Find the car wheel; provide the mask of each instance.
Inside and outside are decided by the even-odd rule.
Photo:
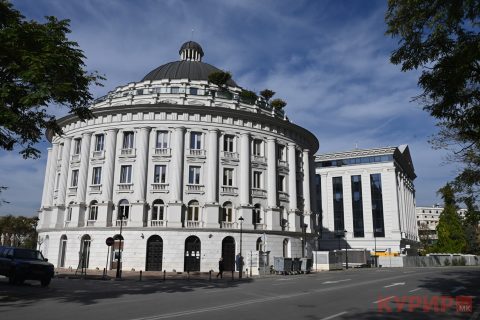
[[[13,284],[12,285],[16,283],[17,282],[17,278],[16,275],[15,270],[11,270],[8,277],[9,281],[8,279],[9,284]]]
[[[42,287],[46,287],[50,284],[51,280],[51,278],[45,278],[41,280],[41,285]]]

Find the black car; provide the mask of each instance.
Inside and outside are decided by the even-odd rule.
[[[11,247],[0,247],[0,275],[8,277],[11,284],[20,284],[27,280],[40,280],[43,287],[48,286],[54,274],[54,266],[45,259],[40,251],[31,249]]]

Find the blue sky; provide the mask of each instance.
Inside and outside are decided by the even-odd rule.
[[[384,16],[387,1],[285,1],[281,0],[263,1],[236,0],[220,1],[134,1],[102,0],[94,1],[36,0],[32,1],[13,1],[14,5],[29,19],[44,21],[43,16],[50,15],[71,20],[71,39],[77,41],[87,57],[87,68],[106,75],[105,87],[92,88],[95,96],[101,96],[118,86],[139,80],[151,70],[162,64],[179,59],[178,50],[183,42],[193,39],[201,44],[205,52],[204,61],[231,72],[236,82],[243,87],[257,91],[268,88],[277,92],[276,96],[287,100],[286,110],[290,120],[312,131],[320,141],[320,152],[343,151],[356,148],[409,145],[418,178],[415,182],[417,205],[427,205],[440,202],[435,192],[456,174],[456,166],[444,162],[445,152],[433,150],[427,141],[436,131],[435,122],[419,105],[410,100],[419,93],[417,85],[418,72],[402,73],[399,66],[390,65],[389,56],[398,41],[385,36]],[[0,215],[11,214],[34,215],[40,206],[48,143],[39,144],[43,154],[40,160],[24,160],[16,153],[0,151],[0,184],[10,187],[0,197],[12,203],[0,206]],[[65,110],[57,109],[55,113],[62,116]]]

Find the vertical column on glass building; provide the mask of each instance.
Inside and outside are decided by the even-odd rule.
[[[45,169],[45,173],[43,190],[41,204],[41,213],[39,216],[40,219],[39,226],[43,228],[44,226],[45,228],[49,227],[50,221],[50,213],[47,209],[47,198],[49,183],[48,178],[49,180],[50,163],[52,160],[51,152],[52,154],[52,148],[48,148],[47,151],[47,161]]]
[[[219,181],[218,172],[218,142],[219,138],[217,129],[210,129],[208,133],[207,158],[206,194],[205,213],[204,219],[206,228],[219,228],[219,216],[218,191],[218,179]]]
[[[102,171],[101,183],[102,185],[102,200],[99,204],[97,222],[99,226],[111,226],[112,218],[112,214],[114,206],[113,200],[114,180],[117,135],[118,129],[107,129],[105,137],[105,162]]]
[[[331,186],[331,177],[326,174],[321,174],[321,202],[322,208],[320,208],[322,216],[322,224],[323,230],[321,230],[322,239],[326,239],[333,234],[334,224],[333,212],[332,203],[330,200],[331,198],[331,193],[328,191]]]
[[[72,214],[72,220],[73,226],[83,226],[85,221],[85,214],[87,207],[85,202],[86,198],[87,185],[88,171],[91,139],[92,135],[91,131],[86,133],[82,134],[81,151],[80,163],[79,172],[76,202],[73,207]]]
[[[397,195],[396,174],[395,169],[396,168],[392,167],[385,170],[384,173],[385,181],[387,189],[386,188],[385,193],[386,191],[384,204],[385,208],[385,223],[386,233],[388,237],[397,240],[400,238],[399,224],[398,201]]]
[[[239,176],[240,176],[239,193],[240,206],[238,210],[237,218],[242,217],[244,220],[242,225],[244,229],[253,229],[252,212],[252,207],[250,201],[250,195],[251,189],[250,182],[251,178],[250,161],[250,133],[242,133],[240,137],[240,166],[239,164],[240,169]]]
[[[296,161],[296,151],[294,143],[288,143],[288,153],[289,175],[289,202],[288,225],[288,231],[294,231],[299,230],[296,224],[296,216],[298,212],[297,201],[297,188],[296,181],[297,175],[296,170],[297,172]]]
[[[184,151],[185,127],[176,127],[173,132],[172,151],[172,161],[169,172],[170,187],[171,193],[169,205],[167,209],[167,226],[172,227],[182,227],[182,195],[184,179],[183,178]]]
[[[61,165],[59,179],[58,183],[57,196],[55,208],[57,220],[57,225],[60,227],[64,220],[64,215],[66,206],[65,199],[66,201],[67,182],[70,158],[71,137],[65,137],[63,140],[63,146],[61,160]]]
[[[48,174],[48,184],[45,202],[45,206],[48,210],[50,217],[50,227],[55,229],[58,225],[58,217],[55,210],[52,210],[54,190],[55,188],[55,181],[57,169],[58,154],[59,146],[59,142],[53,142],[52,150],[49,156],[50,160],[48,164],[49,165]]]
[[[129,226],[136,227],[143,227],[147,220],[146,217],[146,196],[147,178],[148,160],[150,127],[142,127],[137,130],[137,137],[135,145],[136,151],[135,167],[133,176],[134,180],[133,188],[134,190],[134,201],[132,204],[132,213],[129,218],[130,218]]]
[[[364,224],[365,238],[369,240],[372,245],[374,242],[372,208],[371,188],[370,181],[370,174],[365,169],[361,175],[362,183],[362,187],[363,209],[363,214]],[[373,245],[371,248],[373,252]]]
[[[311,231],[311,223],[310,219],[312,211],[311,208],[311,196],[310,189],[311,185],[310,178],[311,178],[310,171],[310,151],[307,149],[303,149],[303,167],[304,171],[303,180],[303,187],[304,205],[303,220],[305,232],[310,233]]]
[[[266,217],[266,221],[267,229],[272,230],[281,230],[280,221],[280,214],[279,209],[277,205],[277,174],[277,151],[276,146],[277,146],[275,138],[269,137],[267,140],[267,200]]]

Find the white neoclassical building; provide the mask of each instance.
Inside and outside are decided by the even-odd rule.
[[[283,110],[274,109],[262,97],[255,101],[242,100],[240,93],[244,90],[231,79],[223,89],[208,82],[208,75],[218,69],[202,61],[204,52],[196,42],[187,42],[180,49],[181,60],[165,64],[148,73],[141,81],[119,87],[93,103],[91,109],[96,118],[83,122],[71,114],[58,120],[64,132],[63,136],[49,136],[52,146],[49,150],[38,228],[42,252],[55,266],[76,268],[84,256],[87,268],[115,268],[121,239],[123,239],[122,269],[129,270],[206,271],[217,268],[219,257],[224,256],[227,271],[232,268],[235,254],[242,250],[244,256],[259,250],[270,251],[270,256],[301,257],[309,239],[315,239],[311,231],[317,229],[312,199],[313,155],[318,149],[318,141],[312,133],[288,121]],[[107,256],[107,237],[115,238],[114,253]]]
[[[350,151],[317,155],[315,161],[317,188],[316,193],[317,205],[321,210],[320,238],[319,245],[321,250],[343,249],[345,245],[353,249],[366,249],[372,252],[376,249],[378,254],[417,254],[419,243],[415,210],[415,190],[413,181],[416,177],[408,145],[403,145],[396,147],[391,147],[367,149],[357,149]]]

